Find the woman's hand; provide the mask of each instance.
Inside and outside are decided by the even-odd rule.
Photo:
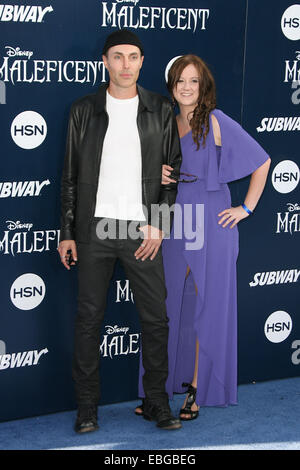
[[[228,224],[232,222],[232,223],[229,228],[232,228],[241,220],[249,216],[249,214],[245,211],[241,205],[236,207],[232,207],[228,209],[226,209],[217,215],[222,218],[219,220],[218,224],[222,225],[223,228],[227,226]]]
[[[165,184],[164,185],[171,183],[176,183],[176,180],[169,178],[169,176],[171,173],[173,169],[171,166],[167,165],[163,165],[162,168],[162,177],[161,184]]]

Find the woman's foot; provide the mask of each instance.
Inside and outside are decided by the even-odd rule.
[[[180,411],[180,415],[179,415],[181,420],[186,421],[192,420],[197,418],[199,414],[199,408],[200,408],[195,402],[197,389],[190,384],[184,383],[181,385],[184,387],[188,387],[188,394],[185,400],[183,407]]]
[[[139,405],[135,408],[134,413],[139,416],[143,416],[143,404],[142,404],[140,405]]]

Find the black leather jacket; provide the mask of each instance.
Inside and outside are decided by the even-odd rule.
[[[61,224],[60,241],[70,239],[85,243],[89,243],[90,231],[90,225],[94,216],[103,143],[108,126],[108,115],[106,111],[106,91],[109,84],[104,84],[98,89],[97,93],[86,96],[73,103],[70,113],[64,165],[61,184]],[[161,218],[156,210],[151,217],[151,205],[165,203],[170,207],[175,201],[177,190],[177,183],[161,185],[161,173],[163,164],[170,164],[178,173],[181,163],[181,157],[180,144],[175,117],[171,105],[167,99],[155,93],[146,90],[138,86],[139,103],[137,121],[141,145],[142,163],[142,201],[147,210],[147,223],[161,228]]]

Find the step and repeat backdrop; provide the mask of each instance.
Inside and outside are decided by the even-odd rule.
[[[239,333],[239,381],[244,382],[300,375],[300,318],[299,297],[300,257],[299,253],[300,209],[299,174],[300,150],[300,2],[279,1],[249,1],[247,15],[245,52],[245,68],[243,77],[242,124],[247,130],[265,149],[271,157],[272,162],[265,191],[253,218],[249,218],[240,224],[240,253],[238,265]],[[242,200],[247,188],[248,180],[237,183],[238,201]]]
[[[71,368],[77,293],[77,267],[68,272],[61,264],[57,251],[59,237],[60,187],[68,116],[71,102],[93,91],[108,78],[101,57],[102,46],[107,35],[118,28],[126,27],[136,32],[144,43],[145,59],[139,82],[144,87],[166,95],[165,73],[169,63],[177,56],[194,52],[208,63],[216,79],[218,107],[242,124],[272,157],[272,165],[264,194],[254,214],[240,224],[240,253],[238,261],[239,346],[239,383],[243,383],[295,376],[300,375],[299,248],[300,216],[299,174],[300,88],[300,4],[294,1],[198,0],[85,0],[27,0],[6,1],[0,2],[0,119],[1,141],[0,178],[0,306],[0,421],[75,408]],[[140,343],[140,329],[133,296],[121,266],[117,264],[109,290],[106,316],[101,333],[101,375],[103,384],[101,404],[136,399]],[[249,182],[247,178],[231,185],[233,202],[238,205],[243,201]]]

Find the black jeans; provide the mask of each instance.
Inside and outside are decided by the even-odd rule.
[[[94,218],[92,225],[91,241],[87,244],[83,243],[77,243],[78,257],[78,308],[75,326],[75,335],[73,371],[77,404],[98,404],[100,396],[99,364],[100,352],[100,330],[106,307],[107,292],[117,258],[121,261],[132,290],[139,315],[142,337],[142,357],[144,370],[143,383],[146,398],[157,401],[166,400],[165,384],[168,374],[168,355],[167,351],[168,335],[168,321],[165,304],[166,293],[161,248],[153,260],[149,258],[144,261],[136,260],[134,253],[142,242],[142,238],[135,240],[133,238],[121,239],[118,232],[117,238],[99,239],[96,233],[97,222],[104,219]]]

